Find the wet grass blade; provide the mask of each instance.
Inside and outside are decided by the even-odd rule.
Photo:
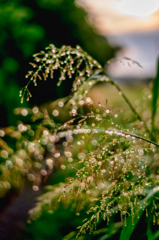
[[[120,239],[118,240],[129,240],[138,222],[142,215],[145,210],[146,209],[141,207],[143,206],[146,207],[149,205],[153,199],[154,195],[159,191],[159,189],[158,188],[154,189],[150,190],[150,191],[146,198],[144,199],[140,202],[141,208],[140,207],[138,216],[136,215],[135,214],[134,221],[134,225],[132,225],[132,216],[129,216],[127,219],[127,226],[124,226],[122,230],[120,235]],[[145,205],[145,199],[146,201],[146,206]]]
[[[159,230],[158,230],[154,233],[154,237],[153,240],[155,240],[159,239]]]
[[[154,238],[151,228],[152,217],[149,217],[148,219],[147,232],[147,236],[148,240],[153,240]],[[151,214],[150,210],[149,213],[150,214]]]
[[[154,80],[153,85],[152,93],[153,97],[152,102],[152,120],[151,131],[154,132],[155,128],[155,117],[157,109],[157,100],[159,96],[159,60],[158,58],[157,70],[157,74]]]

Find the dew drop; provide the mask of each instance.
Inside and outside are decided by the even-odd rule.
[[[5,132],[2,130],[0,130],[0,137],[4,137],[5,136]]]
[[[73,158],[68,158],[68,162],[73,162]]]
[[[56,158],[59,158],[60,156],[60,152],[56,152],[53,156]]]
[[[72,157],[72,153],[68,151],[65,151],[64,153],[67,158],[68,158]]]
[[[61,169],[64,170],[66,169],[66,166],[65,165],[61,165]]]
[[[109,114],[110,112],[110,110],[108,109],[103,110],[105,111],[105,113]]]
[[[84,101],[82,100],[80,100],[79,103],[80,105],[84,105]]]
[[[59,111],[55,109],[54,111],[53,109],[52,115],[56,117],[59,115]]]
[[[32,188],[34,191],[38,191],[39,189],[39,187],[35,185],[33,185]]]
[[[47,171],[43,169],[40,171],[40,173],[42,176],[46,176],[47,175]]]
[[[48,136],[49,134],[50,133],[46,130],[44,130],[43,133],[44,136]]]
[[[58,106],[62,108],[64,105],[64,104],[61,100],[58,104]]]
[[[142,149],[140,150],[139,151],[139,156],[143,156],[144,154],[144,150]]]
[[[99,102],[98,103],[98,104],[101,108],[102,104]]]
[[[53,160],[51,159],[46,159],[46,163],[47,165],[52,167],[53,165]]]
[[[22,108],[21,113],[23,116],[27,116],[28,114],[28,110],[24,109],[23,110]]]
[[[34,107],[32,110],[33,114],[37,114],[39,111],[38,107]]]
[[[2,150],[1,152],[1,156],[4,158],[8,158],[8,152],[6,150]]]
[[[34,181],[35,180],[35,176],[32,174],[28,174],[27,177],[29,181]]]
[[[91,194],[89,193],[91,192],[89,188],[86,192],[86,194]]]
[[[99,142],[95,139],[91,141],[91,144],[94,146],[96,146],[98,143]]]

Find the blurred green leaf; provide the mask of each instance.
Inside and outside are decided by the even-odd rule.
[[[1,78],[0,83],[0,90],[1,92],[4,86],[4,81],[5,75],[4,77],[5,73],[2,68],[1,70],[0,68],[0,80]],[[1,99],[0,101],[1,103]]]
[[[75,232],[71,232],[63,238],[63,240],[67,240],[74,239],[74,237],[75,237],[77,233]]]
[[[16,73],[18,69],[19,65],[19,64],[15,59],[10,57],[6,57],[3,62],[3,68],[7,71],[11,73]]]

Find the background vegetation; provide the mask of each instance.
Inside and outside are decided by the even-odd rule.
[[[76,6],[74,0],[62,0],[58,1],[54,0],[27,1],[23,0],[7,1],[2,0],[0,4],[1,5],[0,14],[0,25],[1,29],[0,48],[0,66],[0,91],[1,95],[0,102],[0,110],[1,114],[0,125],[3,126],[12,125],[16,124],[16,120],[13,114],[13,108],[20,106],[19,99],[18,97],[20,88],[26,84],[25,75],[29,67],[28,63],[31,61],[33,54],[43,49],[51,43],[55,44],[58,48],[64,44],[74,47],[78,44],[85,50],[103,64],[114,55],[114,50],[108,45],[107,40],[103,37],[98,35],[90,25],[87,20],[87,14],[83,9]],[[66,96],[69,93],[70,89],[66,91],[65,87],[54,91],[56,84],[52,87],[52,100],[64,95],[64,88]],[[45,93],[44,98],[38,97],[34,99],[33,104],[40,104],[47,101]],[[46,92],[49,91],[46,87]]]

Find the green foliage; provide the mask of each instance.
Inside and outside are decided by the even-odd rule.
[[[54,81],[54,76],[58,77],[57,86],[70,78],[73,82],[71,94],[50,104],[51,111],[45,104],[39,108],[36,106],[32,108],[15,108],[15,114],[19,114],[21,119],[15,128],[11,127],[0,129],[1,162],[0,193],[3,197],[11,188],[21,189],[21,182],[30,181],[34,191],[38,191],[42,183],[50,179],[50,185],[46,187],[45,193],[40,196],[37,203],[30,213],[31,229],[33,225],[46,239],[49,233],[56,232],[57,239],[75,239],[75,235],[81,239],[111,239],[120,235],[120,239],[131,239],[144,213],[149,215],[147,235],[149,239],[158,234],[152,230],[151,223],[155,224],[159,222],[159,191],[158,166],[159,146],[158,142],[153,142],[153,137],[147,123],[150,120],[144,121],[117,84],[107,76],[100,64],[79,47],[75,48],[64,46],[60,48],[50,45],[46,50],[34,55],[35,62],[30,64],[36,69],[28,72],[27,76],[29,80],[27,85],[19,92],[23,102],[24,96],[32,98],[32,94],[29,88],[31,84],[37,87],[42,82]],[[127,105],[130,120],[125,121],[123,112],[118,107],[109,105],[107,100],[103,103],[99,102],[97,97],[93,100],[89,94],[91,90],[97,83],[109,84],[116,89]],[[47,227],[38,229],[44,223],[46,219],[58,221],[59,230],[54,230]],[[72,219],[70,232],[64,230],[65,236],[61,234],[62,225],[68,229],[68,222],[67,209],[71,214],[71,220],[75,214],[80,220]],[[40,225],[35,225],[38,217]],[[79,224],[78,232],[74,233]],[[59,215],[63,220],[61,225]],[[100,230],[95,229],[99,226]]]

